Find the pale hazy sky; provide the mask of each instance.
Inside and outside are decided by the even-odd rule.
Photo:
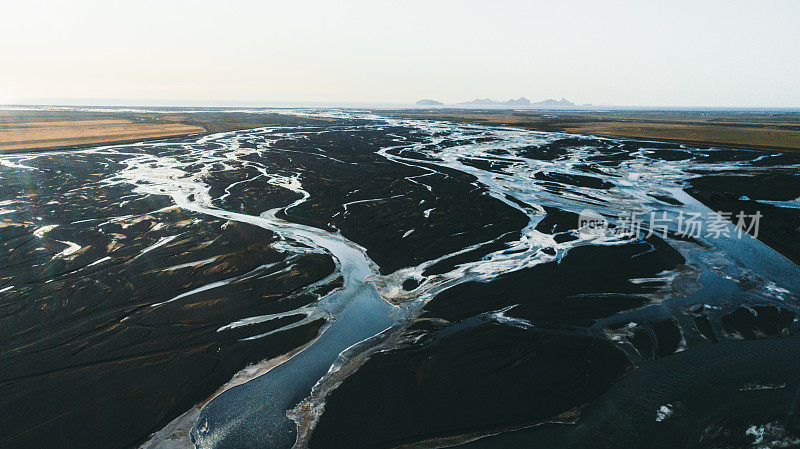
[[[523,96],[536,100],[565,97],[578,103],[679,106],[800,106],[800,0],[544,1],[491,0],[475,1],[219,1],[34,1],[0,0],[0,103],[27,98],[105,98],[222,101],[299,101],[412,102],[423,97],[453,102],[485,97],[500,99]]]

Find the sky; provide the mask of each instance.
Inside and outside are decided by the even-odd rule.
[[[402,1],[257,1],[245,0],[209,1],[24,1],[0,0],[0,103],[98,99],[203,104],[234,102],[335,102],[410,103],[425,97],[451,103],[479,98],[509,99],[524,96],[534,100],[564,97],[577,103],[650,106],[800,107],[800,0],[544,1],[520,0]]]

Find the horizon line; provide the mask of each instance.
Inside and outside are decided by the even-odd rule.
[[[181,107],[194,108],[208,107],[213,108],[228,108],[245,107],[252,108],[333,107],[350,108],[355,107],[368,108],[372,107],[380,109],[390,107],[417,109],[486,109],[509,110],[579,110],[614,109],[631,110],[640,109],[685,110],[689,109],[712,110],[756,110],[765,111],[774,110],[778,111],[795,110],[800,111],[800,105],[792,106],[695,105],[636,105],[597,103],[576,103],[571,107],[512,107],[485,105],[474,107],[459,106],[470,101],[455,103],[444,103],[440,105],[419,105],[415,102],[385,101],[298,100],[215,100],[197,99],[113,98],[4,98],[0,100],[0,107],[27,107],[36,106],[47,107],[146,107],[169,108]]]

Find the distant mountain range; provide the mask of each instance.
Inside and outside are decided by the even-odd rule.
[[[511,99],[504,101],[500,101],[487,98],[481,99],[476,99],[471,101],[456,103],[448,106],[467,108],[520,108],[543,109],[571,109],[578,108],[578,105],[564,98],[560,100],[550,99],[536,102],[532,102],[527,98],[521,97],[517,99]],[[424,99],[416,102],[417,106],[446,106],[445,103],[430,99]],[[592,105],[583,105],[580,107],[587,107]]]
[[[499,101],[487,98],[483,99],[477,99],[470,101],[458,103],[458,105],[470,107],[471,106],[478,106],[483,107],[487,106],[492,107],[500,106],[521,107],[530,107],[532,103],[530,100],[524,97],[520,97],[519,99],[510,99],[506,101]]]

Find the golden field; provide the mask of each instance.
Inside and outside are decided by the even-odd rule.
[[[800,151],[800,113],[791,112],[641,111],[535,111],[434,109],[428,110],[396,110],[389,113],[394,116],[410,118],[441,120],[488,125],[509,126],[537,130],[616,137],[622,137],[752,149]]]

